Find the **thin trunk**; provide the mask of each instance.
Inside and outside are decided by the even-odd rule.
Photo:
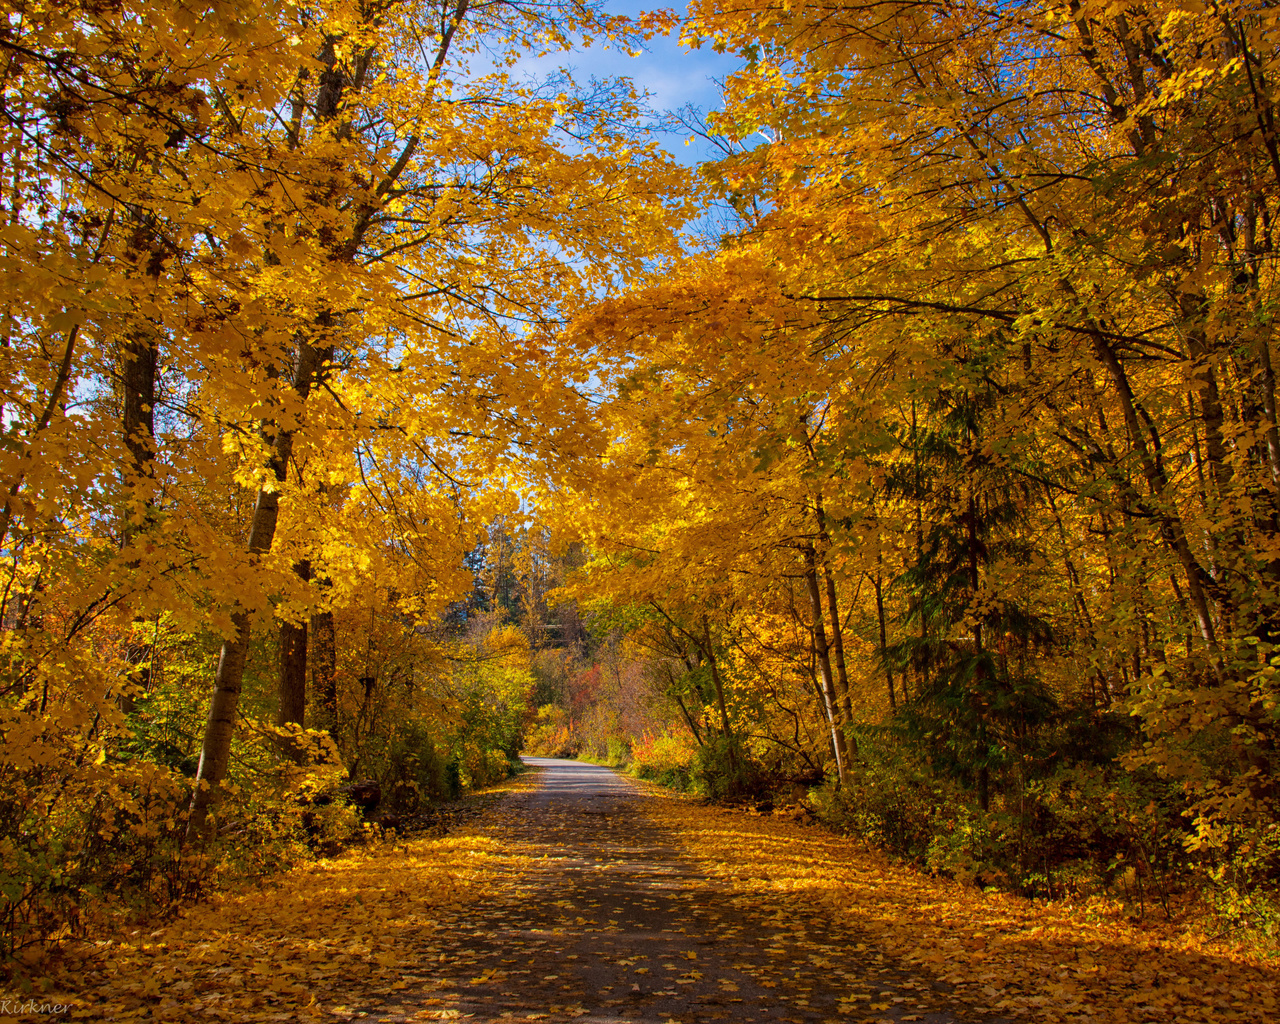
[[[250,619],[247,611],[238,606],[232,615],[233,636],[223,643],[214,680],[214,690],[205,729],[187,833],[188,841],[205,837],[209,812],[219,799],[221,783],[226,776],[250,638]],[[277,485],[259,490],[251,520],[248,548],[251,555],[263,555],[271,550],[278,520],[280,487],[285,481],[294,441],[294,431],[277,427],[270,466]],[[327,355],[326,351],[301,341],[293,388],[305,404]]]
[[[702,621],[706,646],[703,650],[710,668],[717,704],[720,714],[723,734],[727,737],[732,736],[732,731],[722,684],[717,663],[712,644],[708,618],[704,614]]]
[[[848,725],[853,719],[851,697],[843,646],[835,583],[829,565],[824,562],[823,573],[825,581],[827,604],[832,631],[832,637],[830,646],[836,677],[836,694],[839,700],[842,714],[842,724]],[[852,736],[846,736],[849,754],[857,756],[858,749],[856,739]]]
[[[913,470],[915,498],[915,547],[917,572],[923,564],[923,486],[920,460],[916,401],[913,397],[911,412],[911,431],[913,450]],[[927,612],[922,587],[917,587],[916,593],[909,599],[914,602],[918,611],[918,628],[922,651],[928,636]],[[927,682],[923,665],[917,665],[917,695],[925,692]],[[903,687],[905,700],[905,681],[906,673],[904,669]]]
[[[1146,435],[1128,377],[1118,357],[1101,333],[1093,335],[1095,353],[1110,375],[1120,401],[1130,441],[1138,453],[1145,477],[1153,497],[1162,498],[1167,488],[1168,480],[1157,453],[1148,446]],[[1208,580],[1206,572],[1193,555],[1181,518],[1175,513],[1157,508],[1156,513],[1161,524],[1162,537],[1178,557],[1187,577],[1190,602],[1202,637],[1213,652],[1218,650],[1215,628],[1206,593]]]
[[[1280,484],[1280,432],[1277,428],[1277,407],[1275,374],[1271,358],[1269,337],[1266,332],[1262,332],[1257,343],[1259,364],[1261,368],[1260,388],[1266,420],[1266,428],[1265,433],[1268,470],[1273,484]]]
[[[1217,501],[1222,502],[1233,475],[1224,438],[1225,415],[1212,360],[1213,354],[1203,328],[1197,325],[1187,332],[1189,353],[1196,366],[1192,374],[1197,391],[1200,415],[1205,431],[1206,454]],[[1207,302],[1203,294],[1196,292],[1184,292],[1179,295],[1180,312],[1184,319],[1198,322],[1203,319],[1203,309]]]
[[[820,541],[823,547],[822,571],[824,578],[827,608],[831,626],[830,652],[832,656],[836,679],[836,690],[845,724],[854,720],[844,651],[842,630],[835,579],[829,559],[832,543],[827,520],[820,495],[815,495],[815,509]],[[857,754],[856,741],[850,740],[853,745],[852,753]]]
[[[1096,647],[1096,638],[1092,616],[1084,597],[1084,591],[1079,574],[1070,553],[1069,539],[1062,520],[1051,492],[1046,491],[1047,503],[1052,513],[1063,548],[1064,566],[1073,597],[1073,606],[1076,610],[1078,619],[1082,627],[1087,631],[1092,646]]]
[[[879,632],[879,648],[881,659],[885,672],[891,711],[896,712],[897,704],[895,693],[893,670],[887,656],[887,639],[886,620],[884,607],[882,579],[878,568],[874,578],[874,584]],[[907,697],[904,691],[904,702]]]
[[[1148,573],[1145,559],[1138,558],[1136,567],[1135,578],[1132,585],[1133,603],[1137,614],[1139,630],[1134,639],[1133,657],[1135,678],[1141,678],[1151,661],[1150,632],[1150,621],[1152,609],[1148,597]]]
[[[673,695],[699,747],[704,746],[704,741],[693,717],[687,707],[681,695],[677,692],[673,691]]]
[[[80,329],[78,324],[68,330],[66,342],[55,380],[41,414],[29,433],[29,441],[25,448],[24,457],[30,457],[33,453],[40,434],[48,428],[54,414],[61,406],[71,371],[76,346]],[[4,545],[12,520],[13,510],[21,505],[17,500],[24,479],[24,475],[20,470],[13,479],[0,511],[0,548]]]
[[[823,698],[829,720],[837,763],[838,777],[843,782],[846,776],[847,750],[840,724],[839,705],[834,683],[830,652],[824,626],[824,615],[821,594],[817,577],[816,553],[811,543],[803,546],[806,579],[813,622],[813,642],[820,672]]]
[[[975,494],[970,490],[967,514],[968,566],[970,591],[976,599],[980,585],[978,535],[977,536],[978,510]],[[984,692],[987,679],[986,662],[982,656],[984,651],[982,627],[980,619],[973,625],[974,649],[976,658],[975,677],[980,694]],[[978,793],[980,806],[984,812],[989,810],[990,799],[989,786],[989,772],[986,750],[979,752],[982,760],[978,767]],[[986,726],[985,717],[980,711],[978,735],[980,745],[986,740]]]
[[[330,610],[312,615],[310,622],[309,662],[312,686],[323,717],[323,726],[332,734],[336,734],[338,727],[338,710],[336,672],[336,635],[333,614]]]
[[[333,613],[329,610],[314,613],[310,619],[306,656],[312,696],[319,713],[319,727],[327,729],[336,740],[339,713],[337,695],[336,634]],[[317,574],[309,560],[298,564],[299,571],[305,571],[304,579],[311,581],[317,593],[329,599],[332,591],[332,580],[323,567]],[[335,512],[342,507],[346,496],[346,490],[332,491],[325,483],[319,482],[318,491],[325,505]]]
[[[223,643],[214,680],[214,689],[204,735],[187,833],[189,840],[203,836],[209,811],[218,800],[218,789],[226,775],[250,638],[250,621],[248,612],[238,606],[232,617],[233,637]],[[259,490],[251,522],[249,548],[250,554],[266,554],[271,548],[278,517],[278,491]],[[278,453],[282,442],[293,438],[283,434],[277,445]],[[277,474],[278,481],[283,479],[283,472]]]
[[[1108,588],[1112,607],[1116,608],[1124,604],[1124,598],[1119,594],[1120,586],[1120,574],[1117,555],[1113,541],[1114,532],[1109,515],[1104,512],[1101,516],[1102,527],[1103,547],[1108,573]],[[1129,675],[1129,668],[1123,657],[1115,656],[1112,666],[1119,668],[1124,686],[1124,692],[1128,693]]]
[[[306,622],[294,623],[283,620],[280,625],[279,642],[279,652],[278,699],[276,721],[278,725],[294,724],[305,727],[305,718],[308,662],[308,627]],[[295,564],[294,570],[301,580],[309,581],[311,577],[310,561],[304,560]]]

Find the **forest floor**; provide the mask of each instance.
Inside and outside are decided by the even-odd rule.
[[[697,803],[631,783],[602,768],[574,762],[531,759],[541,770],[518,779],[508,794],[448,836],[381,845],[291,871],[262,889],[222,895],[161,926],[64,952],[37,1003],[69,1005],[70,1018],[101,1020],[534,1021],[600,1024],[731,1021],[1040,1022],[1259,1022],[1280,1016],[1280,970],[1174,931],[1110,920],[1085,921],[1076,909],[990,894],[897,867],[815,827]]]

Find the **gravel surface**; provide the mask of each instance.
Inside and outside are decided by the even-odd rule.
[[[884,956],[850,925],[836,925],[778,896],[736,893],[730,881],[708,878],[643,812],[645,793],[609,769],[574,761],[526,758],[540,773],[537,788],[509,796],[497,813],[483,815],[473,826],[522,861],[491,895],[430,936],[430,971],[448,970],[454,977],[425,990],[403,992],[401,1007],[383,1007],[375,1016],[387,1021],[437,1019],[580,1021],[584,1024],[718,1021],[912,1021],[939,1024],[978,1019],[949,1004],[945,988]]]

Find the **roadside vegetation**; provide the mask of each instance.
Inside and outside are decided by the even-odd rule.
[[[588,757],[711,800],[818,819],[849,841],[974,888],[1187,921],[1273,951],[1280,940],[1280,431],[1276,379],[1280,268],[1280,10],[1255,0],[796,3],[714,0],[622,19],[595,0],[4,0],[0,46],[0,957],[6,971],[49,949],[344,849],[373,828],[407,830],[461,793],[506,779],[522,751]],[[527,81],[528,58],[598,44],[626,54],[664,31],[735,57],[718,111],[660,114],[625,78],[579,82],[565,69]],[[670,130],[701,135],[718,156],[686,168],[665,148]]]

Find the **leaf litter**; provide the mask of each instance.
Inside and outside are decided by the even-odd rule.
[[[699,804],[652,788],[606,798],[603,813],[539,798],[528,775],[500,802],[456,834],[391,843],[294,869],[259,889],[223,894],[165,924],[66,948],[54,961],[40,1001],[68,1003],[72,1019],[193,1021],[508,1020],[651,1022],[966,1021],[1256,1021],[1275,1015],[1280,977],[1274,968],[1191,935],[1120,921],[1082,921],[1078,909],[989,894],[899,867],[816,828]]]
[[[1275,966],[1205,936],[1152,921],[1087,920],[1086,909],[1066,903],[1046,904],[923,875],[821,830],[778,818],[763,818],[671,798],[647,802],[646,814],[689,848],[708,877],[729,877],[737,888],[761,895],[782,895],[816,915],[852,921],[876,947],[903,964],[919,969],[949,988],[957,1003],[971,1007],[977,1017],[1023,1017],[1039,1022],[1231,1021],[1256,1022],[1280,1014],[1280,973]]]

